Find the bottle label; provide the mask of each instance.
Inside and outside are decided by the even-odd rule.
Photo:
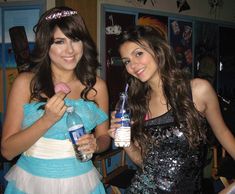
[[[124,126],[121,127],[116,129],[115,136],[115,140],[114,142],[116,147],[128,147],[130,145],[131,137],[131,128],[129,127],[122,127]]]
[[[119,122],[118,123],[122,125],[124,127],[129,127],[130,125],[130,121],[129,114],[127,113],[117,112],[115,116],[117,118],[121,118],[121,121]]]
[[[121,118],[121,121],[117,123],[121,124],[121,127],[116,129],[115,136],[115,140],[114,142],[116,147],[128,147],[130,145],[131,135],[130,121],[129,114],[127,112],[121,113],[123,112],[117,112],[115,116],[117,118]]]
[[[80,125],[75,125],[71,127],[68,129],[70,137],[71,140],[73,144],[76,144],[77,140],[82,136],[85,134],[85,130],[83,125],[79,124]]]

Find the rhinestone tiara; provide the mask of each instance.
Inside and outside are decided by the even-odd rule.
[[[68,11],[62,10],[64,11],[58,11],[60,12],[53,13],[45,17],[46,20],[50,20],[57,19],[64,17],[73,16],[71,15],[76,15],[77,13],[77,11],[70,11],[66,10]]]

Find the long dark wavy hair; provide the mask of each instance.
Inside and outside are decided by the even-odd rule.
[[[120,42],[120,46],[126,42],[134,42],[144,49],[152,55],[146,47],[146,45],[154,52],[153,57],[156,57],[160,78],[162,81],[163,92],[167,102],[168,110],[172,109],[174,120],[179,127],[181,122],[184,121],[187,125],[182,129],[191,147],[196,147],[201,142],[205,140],[205,136],[204,119],[196,109],[192,100],[192,95],[190,81],[192,76],[188,71],[181,69],[179,65],[177,64],[173,50],[170,46],[165,36],[155,28],[148,26],[134,26],[123,32],[119,40]],[[132,128],[132,136],[135,141],[136,139],[143,148],[149,143],[146,139],[148,135],[144,128],[144,123],[145,117],[148,111],[151,89],[147,82],[143,82],[126,72],[126,78],[129,84],[128,99],[131,115],[134,122]]]
[[[54,90],[53,79],[52,81],[51,61],[48,53],[51,45],[53,44],[54,40],[53,38],[55,29],[58,27],[65,35],[67,37],[72,40],[81,40],[83,44],[83,55],[76,67],[75,70],[76,77],[85,85],[85,89],[81,93],[81,98],[88,100],[87,95],[90,90],[95,90],[93,87],[96,82],[97,68],[99,67],[99,63],[97,57],[97,52],[95,44],[92,39],[88,31],[83,19],[78,12],[72,12],[76,10],[66,7],[55,7],[45,12],[40,18],[38,22],[34,27],[35,37],[35,46],[32,52],[31,57],[32,64],[33,68],[32,70],[35,74],[35,75],[31,82],[31,100],[35,100],[44,102],[55,94]],[[69,13],[71,14],[64,17],[54,17],[48,19],[48,16],[57,16],[61,13]]]

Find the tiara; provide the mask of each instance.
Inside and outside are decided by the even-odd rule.
[[[78,14],[77,13],[77,11],[58,11],[60,12],[53,13],[49,15],[46,17],[44,18],[47,20],[60,19],[58,18],[66,17],[74,15]]]

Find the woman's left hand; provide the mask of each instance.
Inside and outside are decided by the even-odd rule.
[[[93,134],[86,134],[79,138],[79,140],[77,142],[78,147],[77,149],[83,153],[85,154],[89,154],[93,153],[92,154],[96,152],[97,148],[97,143],[96,139]]]

